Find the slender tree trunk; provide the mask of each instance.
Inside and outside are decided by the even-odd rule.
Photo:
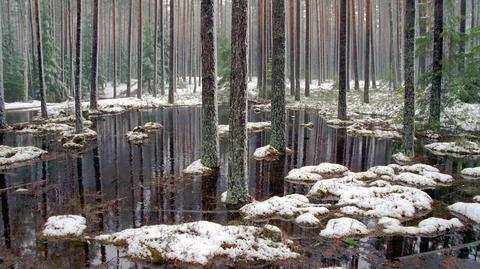
[[[246,127],[247,117],[247,15],[247,1],[241,0],[232,0],[232,23],[231,42],[232,52],[230,91],[230,114],[229,118],[230,140],[230,148],[228,174],[228,179],[227,204],[239,205],[246,202],[248,195],[247,176],[247,138],[248,140]]]
[[[157,76],[158,70],[158,51],[157,53],[158,41],[158,1],[155,1],[154,6],[154,24],[153,29],[154,27],[154,56],[153,54],[154,61],[153,66],[154,64],[153,84],[153,96],[156,97],[157,95],[157,86],[158,74]]]
[[[70,69],[69,67],[70,75],[70,81],[69,88],[70,88],[69,92],[70,96],[74,95],[75,89],[75,84],[74,63],[74,57],[73,53],[74,49],[73,40],[73,17],[72,12],[71,1],[68,1],[68,25],[69,33],[68,31],[69,37],[69,45],[70,49],[69,53],[69,57],[70,63],[69,61]]]
[[[285,100],[285,1],[276,1],[274,5],[272,5],[273,9],[272,26],[273,41],[272,62],[272,111],[271,115],[272,121],[272,131],[270,141],[271,146],[283,153],[286,147],[286,123]]]
[[[5,103],[4,94],[4,87],[3,66],[3,38],[2,19],[3,15],[1,11],[0,12],[0,129],[4,129],[8,127],[6,119]],[[2,143],[3,145],[3,141],[1,141]]]
[[[295,33],[295,0],[289,0],[289,16],[290,22],[289,20],[290,34],[290,49],[289,53],[290,59],[290,95],[293,96],[295,95]]]
[[[463,54],[465,53],[465,42],[463,39],[465,38],[466,28],[466,0],[460,0],[460,32],[462,40],[460,42],[459,51],[460,57],[461,55],[462,59],[459,64],[459,71],[460,73],[464,71],[465,67],[465,62]]]
[[[141,99],[143,94],[143,74],[142,76],[143,68],[143,51],[142,38],[143,34],[142,19],[142,11],[143,13],[142,4],[142,0],[139,0],[138,3],[138,35],[138,45],[137,43],[138,48],[137,63],[138,64],[137,71],[137,80],[138,78],[137,87],[137,98]]]
[[[296,34],[295,39],[296,37],[295,51],[296,55],[295,64],[295,99],[296,101],[300,101],[300,93],[301,89],[300,84],[300,48],[301,44],[300,40],[301,34],[301,13],[302,15],[301,6],[301,0],[297,0],[296,15]]]
[[[169,24],[170,30],[170,51],[169,72],[169,84],[168,103],[173,104],[174,102],[174,93],[176,86],[175,64],[175,38],[174,40],[175,29],[174,24],[175,20],[174,18],[175,14],[174,10],[175,4],[175,0],[170,0],[170,26]]]
[[[26,2],[22,0],[19,4],[19,6],[23,23],[23,41],[22,45],[23,59],[23,63],[24,93],[23,100],[26,102],[29,98],[29,71],[28,48],[28,24],[27,9]],[[0,48],[2,48],[1,45]]]
[[[99,29],[99,0],[93,0],[93,16],[92,47],[91,80],[90,99],[90,110],[97,110],[98,106],[97,101],[98,75],[98,63]]]
[[[159,35],[158,37],[160,41],[160,87],[161,95],[163,96],[165,95],[164,70],[165,70],[164,65],[164,17],[163,19],[164,5],[163,0],[160,3],[160,8],[159,13],[160,17],[159,18],[160,24],[159,29],[160,27]]]
[[[393,89],[397,89],[397,81],[395,77],[395,72],[394,67],[395,69],[394,50],[393,27],[393,15],[391,1],[389,0],[388,4],[389,14],[389,43],[389,77],[390,85],[393,85]]]
[[[310,24],[311,26],[310,19],[310,1],[312,0],[305,0],[306,15],[306,19],[305,26],[306,24],[305,37],[305,89],[305,97],[309,97],[310,95],[310,57],[311,59],[310,52],[310,45],[311,47],[310,40]]]
[[[346,120],[347,118],[346,88],[346,30],[347,4],[347,0],[340,0],[340,29],[339,36],[340,40],[339,49],[339,58],[338,67],[339,85],[338,108],[338,118],[341,120]]]
[[[132,25],[133,19],[133,0],[129,0],[129,12],[128,29],[128,33],[127,60],[127,97],[131,97],[131,76],[132,68],[131,64],[132,60],[132,34],[133,28],[132,30],[133,24]]]
[[[32,98],[34,95],[34,91],[33,93],[34,88],[33,85],[34,85],[33,81],[36,74],[35,57],[35,39],[34,20],[34,14],[32,6],[32,0],[28,0],[29,9],[29,13],[30,21],[29,19],[30,27],[30,34],[31,43],[30,41],[31,47],[31,61],[32,65],[31,80],[31,91]]]
[[[430,101],[430,123],[440,125],[441,102],[442,80],[442,71],[443,49],[443,0],[434,0],[434,24],[433,45],[432,74],[432,83]]]
[[[371,31],[371,0],[366,0],[366,21],[365,42],[365,51],[364,72],[364,101],[365,103],[369,103],[369,96],[370,76],[369,78],[370,72],[370,51],[371,37],[370,39]]]
[[[81,101],[82,91],[81,87],[82,87],[81,83],[82,75],[82,40],[82,0],[77,0],[77,20],[76,43],[76,56],[75,91],[75,129],[76,133],[82,133],[84,128],[83,124],[82,107]]]
[[[375,31],[374,31],[372,15],[372,10],[370,10],[370,57],[371,68],[372,88],[375,89],[376,89],[376,77],[375,58],[374,35]]]
[[[217,89],[216,55],[217,55],[215,43],[216,39],[215,14],[215,0],[201,0],[201,25],[202,67],[202,140],[202,156],[201,161],[203,165],[212,168],[219,168],[219,147],[218,124],[218,112]]]
[[[42,37],[41,18],[40,8],[39,4],[39,0],[35,0],[36,27],[37,39],[38,67],[39,65],[39,79],[41,106],[41,114],[42,118],[47,119],[48,117],[46,101],[46,90],[44,70],[43,51]]]
[[[259,94],[261,98],[265,98],[265,94],[263,91],[264,87],[263,83],[264,81],[263,77],[264,54],[263,56],[264,48],[264,36],[263,29],[264,31],[263,23],[264,19],[263,18],[263,6],[264,8],[263,1],[265,0],[258,0],[258,38],[257,42],[258,49],[257,56],[258,64],[257,69],[258,67],[257,87],[259,91]]]
[[[113,98],[117,98],[117,51],[116,24],[116,0],[112,0],[112,17],[113,23],[112,27],[113,35]]]
[[[415,46],[414,44],[415,36],[415,0],[406,0],[404,19],[405,26],[404,27],[404,69],[405,85],[404,108],[404,116],[403,120],[404,132],[403,146],[404,150],[413,154],[414,152],[414,143],[415,127],[414,123],[415,117],[415,84],[414,53]]]
[[[352,28],[353,32],[352,33],[352,46],[353,46],[352,50],[353,50],[352,54],[353,60],[352,58],[353,69],[355,84],[355,90],[359,90],[360,88],[359,84],[358,63],[358,58],[357,37],[357,30],[356,21],[355,4],[355,0],[351,0],[351,10]]]

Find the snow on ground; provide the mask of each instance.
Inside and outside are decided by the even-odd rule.
[[[461,171],[461,175],[464,177],[468,178],[472,178],[477,179],[475,178],[480,178],[480,167],[475,167],[473,168],[466,168]]]
[[[68,150],[71,150],[76,151],[81,150],[87,145],[89,141],[98,139],[97,138],[97,134],[95,131],[85,127],[82,133],[77,133],[73,130],[66,131],[62,133],[62,138],[59,140],[63,142],[63,147]]]
[[[269,122],[247,122],[246,127],[248,132],[260,132],[271,127],[271,122],[267,121]],[[220,136],[226,136],[229,132],[229,125],[218,125],[218,132]]]
[[[61,215],[57,216],[52,216],[48,218],[43,230],[42,235],[46,237],[53,238],[78,237],[81,236],[87,227],[86,224],[86,220],[84,217],[76,215]]]
[[[224,257],[236,262],[277,261],[300,257],[287,244],[282,241],[282,235],[280,229],[271,225],[266,225],[262,228],[251,226],[227,226],[205,221],[196,222],[173,225],[162,225],[144,226],[140,228],[125,230],[114,234],[96,236],[96,240],[126,247],[128,256],[155,262],[180,262],[206,265],[217,257]]]
[[[480,203],[480,195],[475,196],[473,197],[473,201],[474,201],[478,203]]]
[[[302,226],[316,226],[320,225],[320,221],[316,216],[311,213],[306,213],[302,214],[297,217],[296,216],[295,223],[296,223]]]
[[[308,198],[306,196],[299,194],[291,194],[283,197],[275,196],[261,202],[255,201],[242,207],[240,210],[241,214],[247,219],[261,220],[271,218],[277,218],[292,219],[306,213],[310,213],[314,216],[318,216],[326,214],[330,211],[325,206],[310,203]]]
[[[480,203],[468,203],[458,202],[454,204],[447,207],[453,214],[457,214],[463,217],[465,217],[474,222],[478,224],[480,223]]]
[[[366,225],[357,220],[351,218],[345,217],[341,217],[343,218],[330,219],[327,224],[325,229],[320,232],[320,236],[329,238],[333,238],[337,239],[341,238],[362,236],[367,235],[369,231],[366,226]]]
[[[448,155],[456,157],[462,157],[476,155],[480,155],[480,147],[477,143],[470,141],[464,141],[460,142],[444,142],[432,143],[424,146],[434,154],[442,156],[444,155]]]
[[[3,145],[0,145],[0,167],[6,166],[17,163],[32,160],[38,158],[47,153],[48,152],[36,147],[31,146],[23,147],[11,147]]]
[[[341,176],[348,172],[348,168],[342,165],[329,163],[320,163],[319,165],[313,166],[306,166],[296,169],[292,169],[285,178],[290,181],[314,182],[327,178]]]
[[[272,145],[266,145],[268,146],[261,147],[256,149],[253,155],[255,159],[259,160],[270,159],[274,159],[280,156],[281,155],[279,151],[271,146]]]
[[[217,171],[215,170],[210,168],[202,164],[200,159],[195,161],[186,168],[183,171],[184,174],[199,175],[210,175],[215,173]]]
[[[448,127],[455,129],[460,128],[466,131],[475,132],[480,131],[480,117],[477,116],[480,115],[480,103],[472,104],[464,103],[457,101],[454,104],[446,106],[442,114],[442,120],[443,126]]]
[[[398,164],[402,165],[407,164],[412,162],[412,159],[404,154],[405,153],[399,152],[394,154],[393,153],[392,157]]]
[[[432,217],[423,220],[418,223],[418,226],[403,226],[399,220],[394,218],[384,217],[378,221],[379,226],[383,227],[382,231],[387,234],[391,234],[409,236],[433,236],[450,231],[464,227],[464,225],[457,218],[453,218],[449,220],[440,218]]]
[[[148,140],[151,133],[164,127],[160,123],[152,122],[148,122],[142,126],[136,126],[132,131],[128,131],[125,135],[125,138],[126,136],[128,142],[134,144],[138,145],[142,144]]]

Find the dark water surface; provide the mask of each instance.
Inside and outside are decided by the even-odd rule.
[[[153,265],[127,259],[124,250],[113,247],[74,241],[47,242],[38,237],[48,216],[63,214],[80,214],[87,217],[90,234],[109,233],[133,227],[163,223],[169,224],[205,220],[226,224],[244,223],[235,212],[227,211],[220,201],[220,194],[226,190],[227,182],[226,176],[228,153],[227,139],[221,139],[221,174],[217,177],[186,177],[181,171],[192,162],[200,158],[201,136],[201,107],[176,107],[155,110],[133,111],[118,115],[92,119],[99,138],[83,155],[65,154],[55,136],[7,135],[2,136],[3,144],[13,146],[33,145],[48,150],[49,154],[45,159],[17,168],[10,169],[0,174],[0,189],[15,187],[1,191],[0,244],[0,267],[15,268],[164,268],[189,267],[185,265]],[[255,265],[264,268],[317,268],[325,266],[342,266],[350,268],[480,268],[479,244],[461,245],[480,240],[479,228],[432,238],[412,237],[373,237],[361,239],[356,243],[325,240],[318,237],[319,229],[303,229],[294,224],[277,220],[271,220],[301,246],[300,250],[305,256],[302,260],[277,265],[265,264]],[[391,155],[399,145],[391,140],[347,136],[345,130],[332,128],[315,112],[288,111],[288,146],[296,152],[281,162],[266,162],[249,159],[249,191],[256,200],[263,200],[271,196],[306,192],[309,187],[285,182],[282,177],[292,168],[324,162],[344,164],[354,171],[363,171],[372,166],[392,163]],[[472,196],[480,194],[480,188],[476,182],[458,180],[453,186],[427,191],[435,199],[434,210],[430,215],[451,217],[445,206],[457,201],[471,201]],[[128,144],[123,135],[135,126],[150,121],[161,122],[165,127],[151,136],[150,141],[141,147]],[[427,163],[437,165],[443,172],[456,175],[462,168],[480,165],[480,161],[433,157],[419,148],[419,154]],[[268,144],[269,131],[249,134],[249,157],[257,147]],[[8,117],[16,122],[31,119],[31,113],[16,112]],[[269,114],[251,112],[248,121],[269,121]],[[36,183],[26,187],[31,191],[27,194],[14,193],[17,185]],[[227,109],[220,109],[220,124],[226,124],[228,119]],[[240,267],[240,265],[217,262],[212,267]],[[312,122],[315,127],[309,130],[298,124]],[[438,254],[428,252],[439,249],[446,249],[459,246]]]

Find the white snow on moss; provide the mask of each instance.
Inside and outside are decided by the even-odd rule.
[[[317,216],[326,214],[330,211],[324,206],[310,203],[308,198],[306,196],[298,194],[291,194],[283,197],[274,196],[264,201],[255,201],[244,206],[240,210],[241,214],[247,219],[256,219],[279,218],[291,219],[303,214],[308,213]]]
[[[271,127],[271,122],[267,121],[265,122],[247,122],[246,127],[248,132],[260,132]],[[218,132],[220,136],[224,136],[228,134],[229,132],[229,125],[218,125]]]
[[[87,227],[86,224],[86,220],[84,217],[76,215],[59,215],[57,216],[52,216],[48,218],[44,226],[43,233],[42,231],[43,236],[47,237],[56,238],[73,237],[77,237],[81,236]]]
[[[393,153],[392,157],[396,162],[402,165],[412,162],[412,159],[403,153],[401,152],[399,152],[394,154]]]
[[[421,174],[426,171],[429,172],[435,172],[439,173],[440,171],[440,170],[432,166],[425,164],[417,163],[419,164],[406,165],[401,167],[401,170],[406,172],[410,172],[414,173]]]
[[[141,144],[146,140],[150,137],[149,136],[148,133],[140,131],[128,131],[125,135],[128,141],[129,142],[135,144]]]
[[[409,172],[405,172],[395,176],[394,179],[395,181],[403,183],[410,185],[422,187],[433,187],[437,185],[437,183],[431,178]]]
[[[278,229],[272,229],[271,225],[262,228],[250,226],[227,226],[205,221],[199,221],[190,223],[171,225],[157,225],[125,230],[111,235],[101,235],[94,238],[97,240],[118,245],[124,245],[127,249],[127,255],[131,257],[156,262],[181,262],[205,265],[217,257],[223,257],[240,262],[276,261],[300,257],[281,240],[281,233]]]
[[[424,146],[433,153],[437,155],[451,155],[455,156],[462,155],[480,155],[480,147],[477,143],[470,141],[464,141],[460,142],[444,142],[432,143]]]
[[[280,156],[280,152],[276,149],[270,145],[266,145],[268,146],[261,147],[256,149],[253,155],[255,159],[259,160],[275,158],[279,156]]]
[[[466,168],[461,171],[461,175],[468,178],[480,178],[480,167],[476,167],[474,168]]]
[[[362,236],[367,235],[369,231],[366,226],[366,225],[357,220],[351,218],[345,217],[340,218],[332,219],[328,221],[325,229],[320,232],[320,236],[329,238],[333,238],[337,239],[341,238],[350,237]]]
[[[0,166],[5,166],[10,165],[16,163],[32,160],[38,158],[47,153],[48,152],[36,147],[31,146],[23,147],[12,147],[0,145]]]
[[[480,203],[480,195],[475,196],[473,197],[473,201],[474,201],[478,203]]]
[[[310,213],[306,213],[302,214],[297,217],[296,216],[295,223],[296,223],[302,226],[316,226],[320,224],[320,220],[314,215]]]
[[[183,171],[184,174],[199,175],[208,175],[216,172],[215,171],[215,170],[208,167],[202,164],[200,159],[195,161],[186,168]]]
[[[449,220],[440,218],[432,217],[423,220],[418,223],[418,226],[403,226],[399,220],[392,218],[387,217],[379,219],[378,223],[382,228],[383,233],[390,234],[402,235],[419,236],[419,235],[426,236],[432,236],[456,229],[462,228],[464,226],[457,218],[453,218]]]
[[[306,166],[296,169],[292,169],[286,177],[287,180],[294,181],[311,182],[315,182],[327,178],[339,176],[343,175],[348,172],[348,168],[342,165],[330,163],[320,163],[319,165],[313,166]]]
[[[452,213],[457,214],[463,217],[465,217],[472,221],[476,223],[480,223],[480,203],[470,203],[458,202],[454,204],[447,207]]]

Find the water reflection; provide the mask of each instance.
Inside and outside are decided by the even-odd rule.
[[[199,107],[179,107],[154,110],[134,111],[118,115],[92,119],[98,134],[97,142],[83,155],[65,154],[56,139],[50,136],[0,135],[0,143],[13,146],[34,145],[50,151],[49,158],[29,165],[4,171],[0,175],[0,189],[11,188],[0,192],[1,208],[1,230],[3,237],[0,247],[3,267],[9,260],[19,268],[42,267],[69,268],[87,267],[102,264],[106,267],[129,268],[142,265],[124,258],[124,252],[114,247],[74,241],[60,242],[44,242],[38,235],[48,216],[59,214],[80,214],[88,219],[90,232],[94,234],[117,231],[128,228],[161,223],[177,223],[204,219],[224,224],[241,222],[237,214],[228,211],[220,201],[221,193],[226,190],[226,175],[228,167],[228,141],[221,139],[220,161],[222,165],[219,175],[207,177],[186,177],[181,171],[189,164],[200,157],[200,142],[201,112]],[[284,176],[291,168],[323,162],[339,163],[349,166],[354,171],[362,171],[372,166],[392,163],[391,156],[398,145],[390,140],[348,136],[345,129],[330,128],[316,112],[302,111],[288,111],[287,144],[295,153],[275,162],[263,162],[249,158],[249,173],[248,184],[251,195],[260,200],[276,195],[308,192],[308,186],[283,182]],[[319,240],[318,229],[303,229],[291,223],[276,220],[272,221],[304,247],[305,267],[332,266],[342,266],[352,268],[380,267],[402,257],[479,240],[480,235],[472,230],[436,238],[373,238],[362,240],[360,248],[350,248],[345,243]],[[466,200],[480,192],[476,183],[461,181],[450,187],[438,188],[429,194],[440,203],[448,204],[458,200]],[[148,121],[155,121],[163,124],[164,128],[153,134],[149,142],[142,146],[127,144],[124,134],[129,130]],[[434,157],[420,151],[429,161],[435,163],[446,172],[454,174],[467,166],[479,165],[478,161]],[[266,145],[269,140],[269,131],[249,134],[249,156],[253,155],[255,148]],[[450,254],[464,260],[478,262],[478,250],[475,246],[457,250]],[[249,110],[249,121],[260,121],[269,120],[268,113],[255,113]],[[28,194],[15,194],[15,185],[40,183],[27,186]],[[219,117],[222,125],[228,122],[227,110],[221,107]],[[313,122],[314,128],[305,128],[302,124]],[[295,269],[297,264],[284,264]]]

